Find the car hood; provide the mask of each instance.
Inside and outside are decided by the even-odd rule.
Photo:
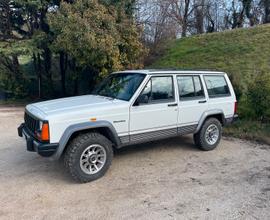
[[[123,101],[100,96],[92,95],[84,95],[86,96],[81,96],[66,98],[57,99],[48,101],[40,102],[29,105],[28,105],[26,109],[31,113],[33,113],[37,111],[37,109],[41,111],[42,111],[43,114],[48,115],[53,115],[61,113],[61,114],[73,111],[91,109],[96,109],[108,106],[118,102],[125,102]]]

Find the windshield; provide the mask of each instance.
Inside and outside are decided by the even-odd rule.
[[[108,77],[94,90],[93,94],[122,100],[129,101],[134,94],[145,77],[145,74],[133,73],[119,73],[117,74],[113,74]]]

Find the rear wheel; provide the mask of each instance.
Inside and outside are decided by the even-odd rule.
[[[218,145],[220,141],[222,133],[222,126],[219,120],[215,118],[208,118],[204,123],[202,127],[198,133],[194,134],[194,141],[197,146],[201,149],[207,151],[209,151],[215,149]]]
[[[67,170],[76,181],[86,183],[84,182],[89,182],[97,179],[103,176],[106,172],[110,166],[112,161],[113,156],[112,143],[104,136],[98,133],[94,132],[90,132],[88,133],[80,135],[73,140],[72,140],[67,149],[64,156],[64,163]]]

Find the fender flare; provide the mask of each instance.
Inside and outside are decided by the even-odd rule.
[[[219,109],[213,109],[215,110],[211,110],[204,112],[200,119],[197,127],[194,133],[200,132],[199,131],[203,125],[207,117],[208,118],[210,116],[217,115],[221,115],[222,117],[222,124],[225,124],[225,116],[223,110]]]
[[[61,156],[65,149],[67,144],[71,137],[75,132],[82,131],[90,129],[101,128],[105,128],[109,129],[112,135],[113,141],[116,146],[120,146],[121,144],[120,140],[114,127],[110,122],[106,121],[98,121],[94,122],[87,122],[71,125],[68,127],[67,127],[62,136],[60,139],[59,144],[57,150],[53,156],[51,158],[54,160],[58,160]]]

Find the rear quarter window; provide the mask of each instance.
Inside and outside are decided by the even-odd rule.
[[[223,75],[221,76],[204,76],[204,78],[206,85],[209,97],[211,98],[226,97],[231,95],[230,92],[228,85],[224,76]]]

